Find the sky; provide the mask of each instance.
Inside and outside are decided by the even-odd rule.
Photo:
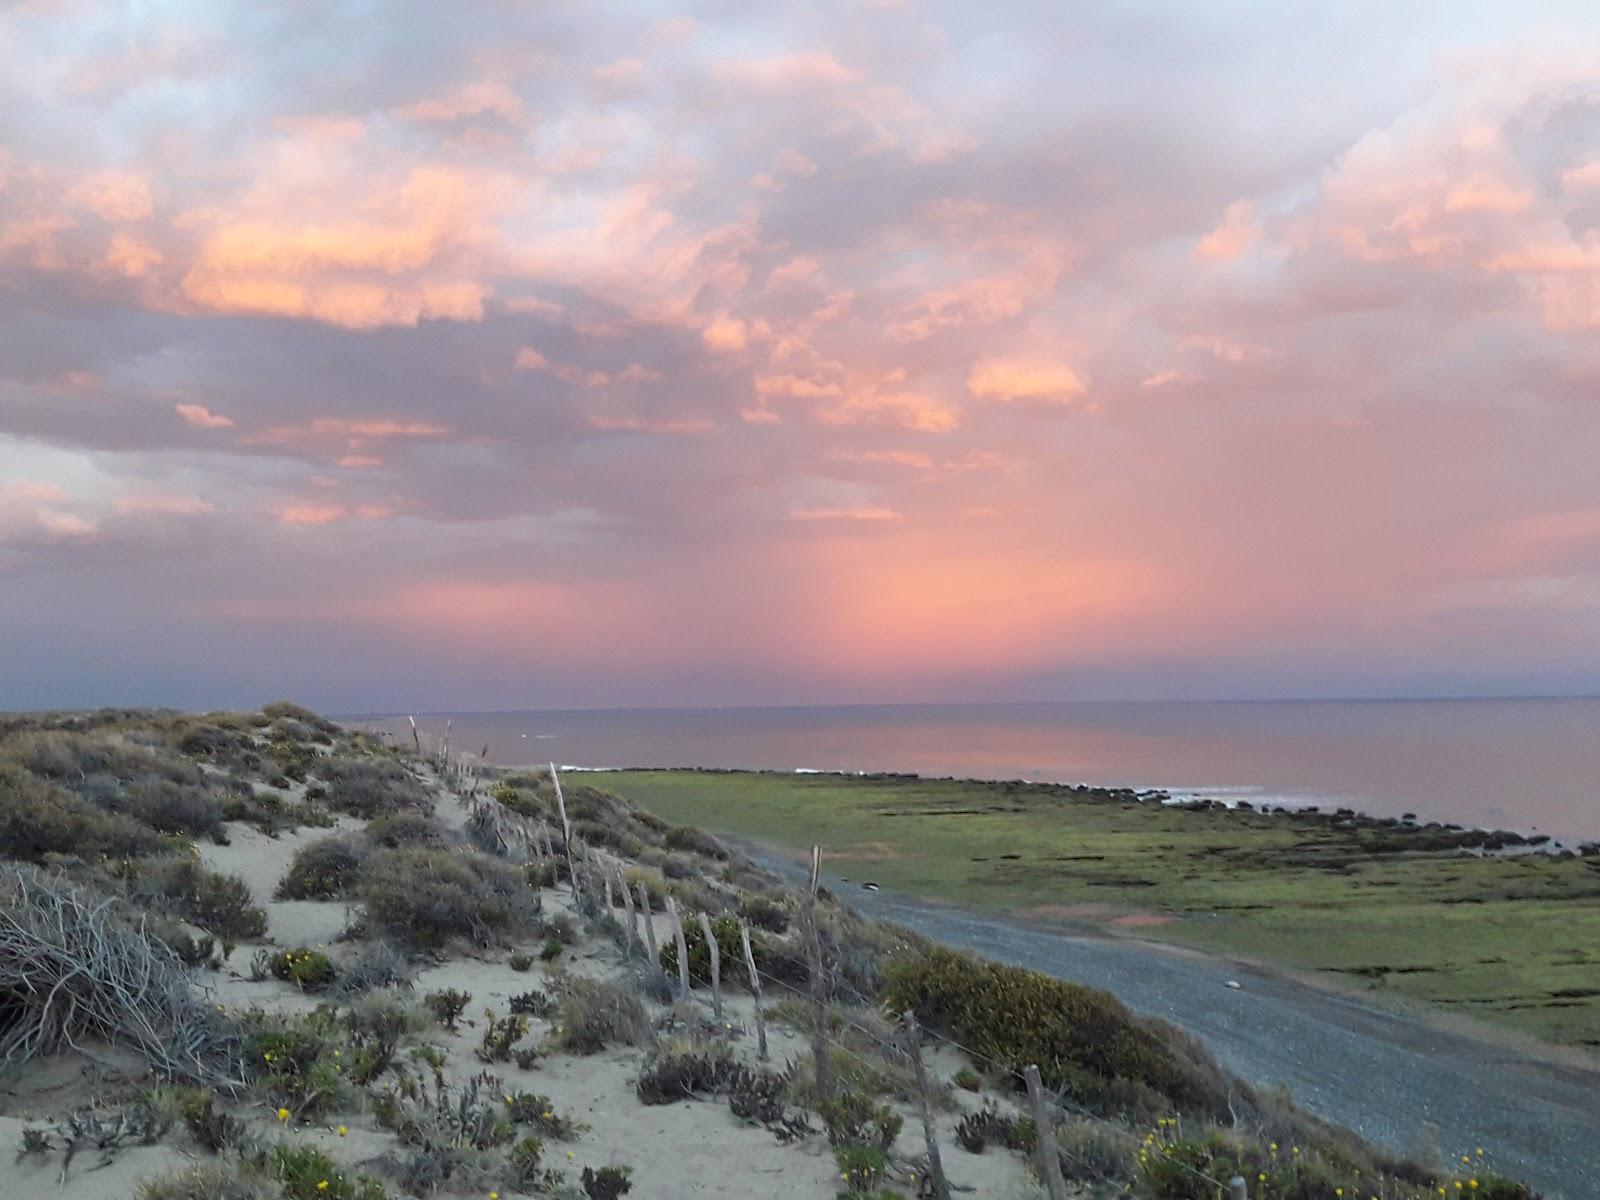
[[[1600,692],[1600,19],[1591,3],[944,2],[767,4],[45,2],[0,5],[0,708],[258,703],[281,695],[342,711],[715,704]]]

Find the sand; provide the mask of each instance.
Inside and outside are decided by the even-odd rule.
[[[583,1166],[629,1165],[634,1171],[633,1197],[761,1197],[765,1200],[831,1200],[840,1189],[836,1165],[821,1133],[785,1147],[769,1131],[734,1119],[722,1098],[657,1106],[642,1106],[634,1091],[645,1050],[616,1048],[593,1056],[550,1055],[526,1072],[510,1062],[489,1067],[507,1090],[526,1090],[549,1096],[558,1111],[586,1127],[568,1142],[546,1141],[546,1164],[567,1171],[573,1182]],[[216,1003],[232,1008],[306,1011],[318,1002],[283,981],[249,979],[250,958],[261,947],[315,946],[338,958],[349,949],[337,941],[353,915],[343,902],[273,900],[273,892],[297,847],[358,825],[344,821],[338,829],[306,829],[270,837],[244,825],[229,826],[230,845],[201,847],[207,866],[243,877],[268,914],[268,933],[260,942],[241,944],[221,970],[202,973],[198,981]],[[610,978],[627,970],[621,950],[608,941],[583,934],[553,967],[537,961],[540,942],[516,947],[537,959],[528,973],[511,970],[509,949],[478,955],[462,952],[417,974],[414,995],[449,987],[473,996],[457,1035],[436,1029],[427,1038],[447,1051],[446,1077],[461,1081],[486,1069],[474,1055],[485,1007],[504,1015],[509,997],[533,988],[549,990],[552,971]],[[180,1127],[156,1146],[127,1148],[102,1167],[95,1152],[81,1152],[61,1186],[59,1156],[19,1159],[0,1153],[0,1197],[72,1196],[72,1200],[123,1200],[134,1195],[139,1181],[209,1157]],[[23,1128],[83,1103],[118,1079],[138,1079],[141,1064],[93,1047],[0,1075],[0,1144],[19,1145]],[[1018,1156],[996,1149],[978,1157],[960,1150],[952,1136],[957,1114],[939,1114],[940,1141],[948,1176],[960,1194],[1007,1200],[1039,1196]],[[365,1112],[347,1112],[321,1124],[291,1128],[290,1136],[312,1142],[351,1168],[374,1162],[395,1143]],[[754,1064],[756,1056],[751,996],[729,988],[725,1013],[739,1057]],[[780,1025],[768,1024],[772,1060],[777,1066],[805,1051],[804,1039]],[[916,1113],[904,1109],[905,1127],[896,1150],[908,1158],[923,1153],[921,1125]],[[566,891],[551,889],[542,894],[547,913],[571,911]],[[266,1132],[277,1133],[272,1115],[259,1105],[240,1114]],[[964,1064],[954,1057],[933,1055],[931,1068],[944,1079]],[[458,827],[465,816],[451,799],[440,799],[439,817]],[[652,917],[659,944],[668,944],[671,929],[664,913]],[[549,1031],[548,1023],[534,1020],[527,1045]],[[709,1012],[709,995],[696,991],[692,1003]],[[960,1093],[961,1102],[976,1108],[976,1098]],[[345,1138],[335,1132],[340,1122],[350,1127]],[[665,1008],[646,1002],[654,1018]],[[501,1187],[505,1200],[521,1194]]]

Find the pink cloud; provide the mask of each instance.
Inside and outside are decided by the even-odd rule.
[[[1201,239],[1195,247],[1195,256],[1210,261],[1229,261],[1239,258],[1250,249],[1260,236],[1254,204],[1248,200],[1239,200],[1229,205],[1219,224]]]
[[[1024,360],[989,358],[981,361],[974,366],[968,378],[968,390],[977,398],[1002,402],[1031,402],[1067,405],[1077,403],[1087,390],[1078,373],[1065,364],[1044,360]]]
[[[714,432],[717,428],[716,422],[708,419],[661,419],[630,416],[592,415],[587,418],[587,424],[592,428],[603,431],[634,432],[682,436],[698,436]]]
[[[197,496],[186,494],[154,492],[129,494],[117,499],[114,506],[118,513],[133,515],[167,515],[184,516],[205,514],[216,511],[216,505]]]
[[[846,507],[802,507],[791,509],[788,515],[790,520],[806,522],[897,522],[903,519],[901,514],[890,508],[879,506],[850,506]]]
[[[499,81],[486,81],[466,84],[446,93],[398,107],[394,112],[402,120],[417,122],[451,122],[488,115],[493,115],[515,124],[522,124],[527,118],[526,107],[521,97],[508,85]]]
[[[731,59],[716,65],[715,72],[723,80],[756,87],[790,87],[840,84],[852,80],[856,76],[826,50],[790,53],[761,58]]]
[[[227,416],[211,412],[205,405],[197,403],[180,403],[175,405],[175,411],[186,423],[197,428],[214,429],[229,428],[234,426],[235,422]]]
[[[748,325],[742,320],[724,315],[720,315],[707,323],[702,331],[702,339],[708,348],[718,352],[733,353],[745,349],[749,340]]]
[[[153,201],[148,181],[137,173],[122,171],[102,171],[89,176],[70,187],[65,195],[68,203],[87,210],[109,223],[129,223],[142,221],[150,217],[153,211]]]

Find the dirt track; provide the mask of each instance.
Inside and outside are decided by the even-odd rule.
[[[1552,1200],[1593,1200],[1600,1195],[1600,1074],[1546,1061],[1258,968],[1136,940],[1072,935],[1019,921],[927,904],[832,879],[827,884],[861,914],[893,921],[948,945],[1109,990],[1136,1011],[1165,1018],[1199,1036],[1227,1068],[1256,1085],[1286,1084],[1301,1107],[1398,1151],[1413,1151],[1427,1140],[1432,1125],[1446,1154],[1488,1149],[1500,1171],[1527,1181]],[[781,853],[744,847],[758,862],[792,879],[804,872]]]

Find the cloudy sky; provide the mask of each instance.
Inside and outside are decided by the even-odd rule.
[[[0,3],[0,707],[251,702],[283,694],[341,709],[992,699],[1514,693],[1600,691],[1600,17],[1585,3],[1237,2],[527,3],[58,3]]]

